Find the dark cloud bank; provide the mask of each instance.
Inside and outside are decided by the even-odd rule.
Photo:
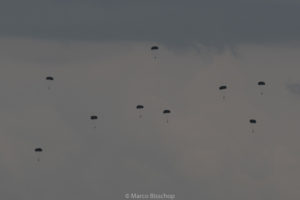
[[[197,44],[216,47],[222,47],[245,43],[278,43],[298,41],[300,36],[300,26],[298,22],[300,15],[300,4],[292,1],[239,1],[235,0],[223,1],[219,0],[207,1],[199,1],[159,0],[147,1],[143,0],[121,1],[42,1],[31,0],[27,1],[2,1],[0,9],[0,36],[5,37],[25,37],[45,39],[66,40],[124,41],[148,41],[162,43],[169,46],[189,46]]]

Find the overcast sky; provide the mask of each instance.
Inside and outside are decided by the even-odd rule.
[[[201,199],[214,200],[264,200],[299,199],[300,175],[299,138],[300,96],[299,59],[300,55],[299,36],[300,28],[298,24],[300,4],[296,1],[271,0],[256,1],[179,1],[175,0],[131,1],[27,1],[2,1],[0,5],[0,109],[0,198],[10,200],[32,200],[123,199],[126,193],[147,194],[151,193],[176,195],[176,199],[197,200]],[[156,60],[150,49],[151,45],[160,45]],[[145,108],[139,120],[136,104],[143,104]],[[162,114],[162,109],[170,109],[169,124]],[[217,88],[225,83],[229,88],[222,94]],[[42,147],[44,151],[38,157],[34,151],[35,147]],[[95,114],[100,118],[93,124],[88,117]],[[262,88],[257,87],[257,81],[266,81],[266,86]],[[258,123],[252,127],[249,123],[250,118],[256,119]],[[55,80],[48,84],[45,77],[51,75]]]
[[[67,41],[72,40],[115,41],[156,41],[171,46],[181,46],[210,45],[221,48],[225,45],[232,45],[244,43],[266,43],[293,42],[299,39],[300,27],[298,22],[300,5],[296,0],[232,0],[192,0],[188,1],[170,0],[164,0],[100,1],[93,0],[81,1],[50,1],[28,0],[26,1],[2,1],[0,11],[0,35],[7,37],[25,37]]]

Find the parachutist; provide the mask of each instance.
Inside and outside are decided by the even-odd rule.
[[[222,98],[223,100],[224,101],[226,97],[225,94],[225,90],[227,89],[227,86],[225,85],[221,85],[220,87],[219,85],[219,90],[222,91],[224,91],[224,92],[222,92],[223,94]]]
[[[171,112],[171,110],[165,109],[164,111],[163,109],[163,114],[166,115],[166,123],[170,122],[169,121],[168,116]]]
[[[43,152],[43,149],[39,147],[40,148],[36,148],[33,150],[37,153],[39,153]],[[39,154],[37,157],[37,162],[41,161],[40,160]]]
[[[98,116],[97,115],[94,115],[90,116],[90,119],[93,121],[97,120],[98,118]],[[93,125],[93,129],[97,130],[96,129],[96,125],[93,123],[94,127]],[[95,123],[96,123],[96,122],[95,121]]]
[[[262,87],[266,85],[267,84],[263,81],[260,81],[256,84],[262,88],[260,89],[263,90],[263,88]],[[261,95],[263,95],[263,91],[260,92]]]
[[[54,78],[52,76],[48,76],[47,75],[46,80],[49,81],[48,89],[49,91],[51,87],[50,86],[50,82],[54,81]]]
[[[138,110],[139,114],[139,118],[142,118],[142,111],[144,108],[144,106],[142,105],[137,105],[136,108]]]
[[[152,54],[154,59],[156,60],[157,58],[156,50],[157,52],[159,49],[159,47],[157,46],[152,46],[151,49]]]
[[[250,124],[256,124],[257,123],[255,119],[251,119],[249,120]],[[255,131],[253,127],[251,132],[254,133]]]

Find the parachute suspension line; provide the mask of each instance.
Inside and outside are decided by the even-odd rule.
[[[92,120],[93,125],[93,129],[95,132],[97,128],[96,121],[98,120],[94,120],[93,122]]]

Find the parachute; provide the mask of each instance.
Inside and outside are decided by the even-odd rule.
[[[219,85],[219,90],[222,91],[223,95],[222,94],[222,99],[225,100],[226,96],[225,95],[225,91],[227,88],[227,86],[225,85],[221,85],[220,87]]]
[[[153,46],[152,45],[151,50],[158,50],[160,48],[157,46]]]
[[[97,117],[99,116],[94,115],[90,116],[90,118],[91,120],[95,120],[99,118]]]
[[[170,122],[169,121],[168,116],[171,112],[171,110],[165,109],[165,111],[164,109],[162,113],[166,116],[166,123]]]
[[[263,89],[262,87],[266,85],[267,84],[263,81],[260,81],[256,84],[259,84],[257,85],[261,87],[260,90],[261,90],[260,93],[262,96],[264,94]]]
[[[41,148],[35,148],[35,150],[33,151],[38,152],[42,152],[44,150]]]
[[[172,111],[165,109],[167,110],[163,110],[163,114],[170,114],[171,112]]]
[[[136,108],[138,110],[139,114],[139,118],[142,118],[142,111],[144,108],[144,106],[142,105],[137,105]]]
[[[137,105],[136,108],[139,109],[143,109],[145,107],[142,105]]]
[[[227,86],[225,85],[223,85],[219,87],[219,90],[223,90],[227,89]]]
[[[39,163],[40,159],[40,156],[38,154],[44,151],[43,150],[43,149],[39,147],[37,148],[34,149],[34,150],[37,154],[38,152],[37,156],[37,160]]]
[[[53,81],[55,79],[51,76],[48,76],[47,75],[46,80]]]

